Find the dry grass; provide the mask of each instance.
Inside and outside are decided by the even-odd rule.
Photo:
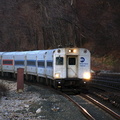
[[[2,96],[6,96],[6,95],[8,91],[8,90],[4,84],[2,83],[0,83],[0,99]]]
[[[120,68],[119,64],[120,64],[119,60],[116,58],[114,58],[110,56],[108,57],[92,57],[92,65],[91,65],[93,70],[95,71],[104,70],[109,70],[115,72],[120,72]]]

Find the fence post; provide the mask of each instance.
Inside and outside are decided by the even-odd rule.
[[[18,68],[17,71],[17,92],[23,92],[24,88],[24,69],[22,68]]]

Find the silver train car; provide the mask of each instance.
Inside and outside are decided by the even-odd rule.
[[[21,52],[0,52],[0,72],[1,76],[11,76],[16,77],[18,68],[23,68],[24,70],[24,75],[26,80],[29,81],[31,81],[30,80],[39,82],[44,83],[48,85],[52,86],[57,89],[63,89],[61,90],[68,89],[76,89],[80,90],[81,88],[85,87],[90,80],[91,76],[90,69],[90,58],[91,56],[89,50],[88,50],[84,48],[56,48],[58,49],[44,50],[29,51]]]

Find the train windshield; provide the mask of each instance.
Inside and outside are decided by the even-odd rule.
[[[56,65],[63,65],[63,57],[56,57]]]

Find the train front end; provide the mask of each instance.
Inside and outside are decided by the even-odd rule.
[[[90,53],[87,49],[81,48],[60,48],[56,50],[54,54],[54,70],[53,74],[55,82],[55,87],[59,89],[66,90],[77,89],[78,91],[82,89],[80,88],[86,87],[86,85],[90,80],[91,75],[90,74]]]

